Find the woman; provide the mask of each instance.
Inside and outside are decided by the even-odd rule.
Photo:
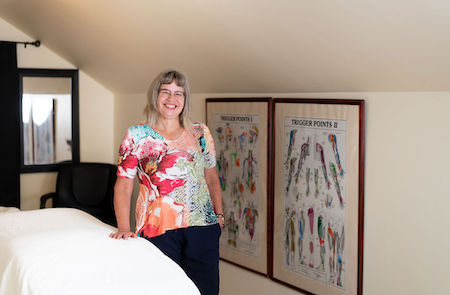
[[[218,241],[224,220],[220,185],[216,169],[215,151],[212,136],[207,126],[201,123],[191,123],[190,116],[191,105],[188,81],[183,74],[175,70],[168,70],[161,73],[153,82],[149,90],[146,111],[148,122],[129,128],[121,145],[114,199],[114,203],[118,226],[118,232],[111,234],[111,238],[122,239],[141,237],[146,238],[181,266],[197,286],[202,294],[218,294],[219,286],[218,259]],[[140,183],[140,191],[136,206],[136,232],[131,232],[129,220],[131,194],[136,173]]]

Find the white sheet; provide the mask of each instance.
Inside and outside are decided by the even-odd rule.
[[[60,208],[54,208],[30,211],[12,212],[0,215],[0,294],[17,295],[87,294],[199,294],[198,290],[180,267],[149,242],[141,238],[125,240],[113,240],[107,235],[115,229],[79,210]]]
[[[18,208],[14,207],[6,207],[0,206],[0,213],[16,212],[21,211]]]

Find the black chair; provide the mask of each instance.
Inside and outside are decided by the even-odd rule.
[[[62,166],[58,171],[56,186],[56,192],[46,194],[41,197],[40,202],[40,209],[45,208],[47,199],[53,199],[53,207],[59,207],[78,208],[96,217],[106,223],[111,225],[116,226],[116,220],[113,205],[113,200],[114,186],[116,179],[116,172],[117,168],[115,165],[103,163],[80,163],[78,164],[71,164]]]

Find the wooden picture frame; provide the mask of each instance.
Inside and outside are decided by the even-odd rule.
[[[221,259],[260,274],[268,275],[268,261],[272,259],[269,255],[270,235],[268,231],[269,209],[270,202],[269,193],[271,178],[268,173],[271,162],[267,160],[270,153],[272,132],[270,116],[272,115],[272,98],[206,98],[206,112],[207,124],[214,138],[219,176],[221,183],[225,220],[225,224],[220,241],[220,255]]]
[[[270,276],[273,280],[310,294],[343,295],[362,294],[363,243],[364,193],[364,114],[365,102],[360,100],[316,99],[295,99],[275,98],[272,117],[273,121],[273,201],[273,271]]]

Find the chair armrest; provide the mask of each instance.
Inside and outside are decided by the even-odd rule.
[[[55,192],[51,193],[48,193],[41,196],[40,201],[40,209],[44,209],[47,201],[49,199],[55,199],[53,198],[57,195],[56,194]]]

